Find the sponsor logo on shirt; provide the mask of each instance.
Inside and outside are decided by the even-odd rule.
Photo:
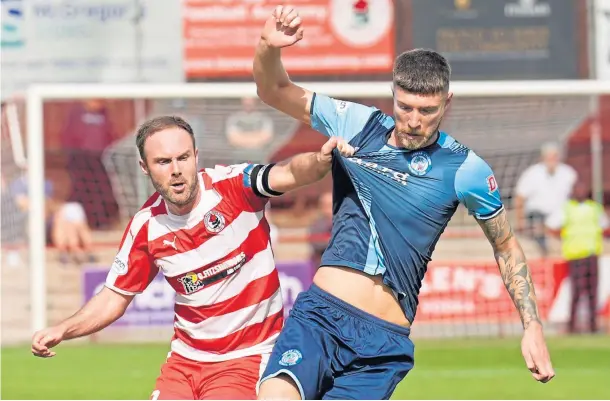
[[[177,279],[183,285],[186,295],[191,294],[219,280],[235,273],[242,267],[246,260],[246,256],[243,252],[221,263],[211,267],[198,273],[190,272]]]
[[[350,104],[349,102],[342,100],[335,100],[336,110],[337,114],[344,114],[348,108]]]
[[[400,172],[378,164],[374,162],[369,161],[365,161],[359,158],[353,157],[345,159],[370,170],[376,173],[379,173],[394,180],[395,181],[403,185],[406,185],[409,174],[405,172]]]
[[[116,257],[111,267],[112,271],[113,271],[118,275],[122,275],[126,274],[128,269],[127,266],[127,262],[123,262],[119,257]]]
[[[491,175],[487,177],[487,185],[490,193],[491,193],[495,192],[498,188],[497,182],[494,175]]]

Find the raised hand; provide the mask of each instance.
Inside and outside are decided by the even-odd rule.
[[[300,41],[303,37],[304,30],[302,27],[302,21],[297,12],[292,6],[283,6],[279,5],[275,9],[272,14],[266,22],[261,35],[262,39],[266,41],[269,46],[279,48],[290,46]]]

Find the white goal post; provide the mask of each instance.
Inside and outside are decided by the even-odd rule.
[[[27,144],[26,148],[28,171],[28,183],[30,204],[29,219],[29,264],[31,269],[29,277],[33,278],[31,288],[31,323],[33,331],[43,328],[47,322],[45,239],[44,146],[44,119],[53,116],[44,116],[43,103],[49,100],[66,100],[96,98],[121,99],[152,99],[175,98],[187,99],[206,98],[241,98],[245,96],[256,96],[256,86],[252,83],[217,83],[185,84],[126,84],[76,84],[34,85],[27,90]],[[548,80],[546,81],[462,81],[452,82],[451,89],[456,98],[468,97],[472,98],[558,96],[571,96],[590,97],[591,101],[588,107],[589,115],[595,115],[597,111],[597,96],[610,93],[610,81],[586,80]],[[299,84],[313,91],[339,98],[386,98],[391,96],[391,85],[387,82],[351,82],[329,83],[312,82]],[[601,133],[599,127],[593,127],[591,145],[593,169],[593,187],[599,192],[601,182]],[[502,118],[512,118],[519,119],[519,114]]]

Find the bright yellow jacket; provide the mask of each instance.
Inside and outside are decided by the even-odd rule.
[[[582,259],[587,257],[601,254],[603,241],[603,230],[600,223],[604,212],[603,207],[598,203],[591,200],[587,200],[583,202],[578,202],[574,200],[569,200],[564,207],[564,222],[561,232],[563,257],[567,260]]]

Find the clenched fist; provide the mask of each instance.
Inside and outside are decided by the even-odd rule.
[[[327,142],[323,145],[319,154],[319,160],[330,163],[332,160],[332,153],[335,148],[338,150],[340,155],[344,157],[349,157],[353,156],[356,150],[353,146],[348,143],[345,139],[338,137],[330,137]]]

